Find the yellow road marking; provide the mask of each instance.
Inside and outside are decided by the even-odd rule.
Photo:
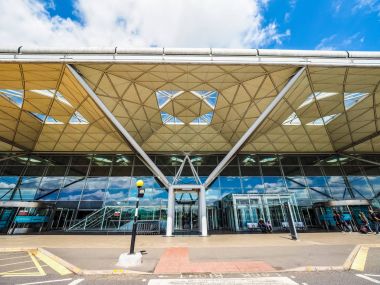
[[[36,267],[38,271],[41,275],[41,276],[45,276],[46,274],[45,272],[37,260],[29,250],[28,253]]]
[[[355,259],[351,267],[351,269],[357,270],[360,271],[364,271],[365,266],[368,253],[369,247],[365,246],[362,246],[359,251],[355,258]]]
[[[68,269],[57,262],[51,258],[43,254],[39,251],[38,250],[35,254],[36,257],[45,263],[54,270],[61,275],[67,275],[72,274],[72,272],[68,270]]]
[[[35,269],[35,267],[29,267],[25,268],[14,270],[2,272],[0,272],[0,275],[10,274],[10,273],[22,271],[31,269]],[[28,272],[31,273],[37,273],[35,272]]]

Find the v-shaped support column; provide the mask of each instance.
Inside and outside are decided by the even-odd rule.
[[[154,163],[136,141],[120,123],[112,113],[105,105],[92,89],[78,73],[74,68],[67,64],[69,70],[89,95],[95,103],[119,133],[122,137],[135,152],[139,157],[142,161],[150,170],[161,182],[169,190],[170,184],[165,175],[161,171]]]
[[[297,72],[288,82],[275,98],[260,115],[246,132],[239,140],[223,159],[216,167],[206,180],[203,186],[206,188],[212,183],[228,164],[243,147],[246,143],[259,128],[262,124],[268,117],[274,109],[280,102],[290,89],[300,77],[304,71],[306,67],[301,67]]]

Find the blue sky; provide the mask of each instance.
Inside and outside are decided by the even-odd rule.
[[[2,13],[0,20],[0,45],[13,46],[113,46],[138,47],[156,46],[175,47],[213,47],[248,48],[314,49],[349,50],[380,50],[380,0],[289,0],[152,0],[0,0],[0,9]]]

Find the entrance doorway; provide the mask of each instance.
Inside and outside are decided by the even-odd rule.
[[[180,191],[175,193],[175,206],[174,229],[174,233],[185,233],[187,234],[194,233],[199,231],[198,222],[198,192],[182,192]]]
[[[207,236],[207,212],[206,205],[205,188],[201,185],[171,185],[169,190],[166,231],[166,236],[172,236],[176,233],[200,233],[201,236]]]

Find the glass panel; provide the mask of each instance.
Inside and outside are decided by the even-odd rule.
[[[104,196],[105,190],[107,187],[108,181],[108,177],[89,177],[88,176],[86,185],[83,191],[82,198],[80,199],[85,200],[103,200]]]
[[[83,177],[66,177],[64,183],[64,185],[60,191],[59,196],[59,200],[68,200],[75,201],[80,200],[81,195],[83,187],[85,183],[85,178]]]
[[[251,177],[245,176],[247,177],[242,177],[242,179],[243,189],[244,193],[256,193],[260,194],[264,193],[264,185],[261,177]]]
[[[61,188],[64,178],[65,177],[44,177],[42,180],[36,195],[36,200],[56,200],[58,196],[59,190]]]
[[[276,193],[285,192],[287,191],[283,177],[269,176],[264,176],[263,178],[264,182],[265,190],[266,188],[266,193]]]
[[[365,177],[361,176],[348,176],[347,178],[350,184],[356,198],[364,198],[369,199],[373,198],[374,194],[373,194],[372,190],[366,180]]]

